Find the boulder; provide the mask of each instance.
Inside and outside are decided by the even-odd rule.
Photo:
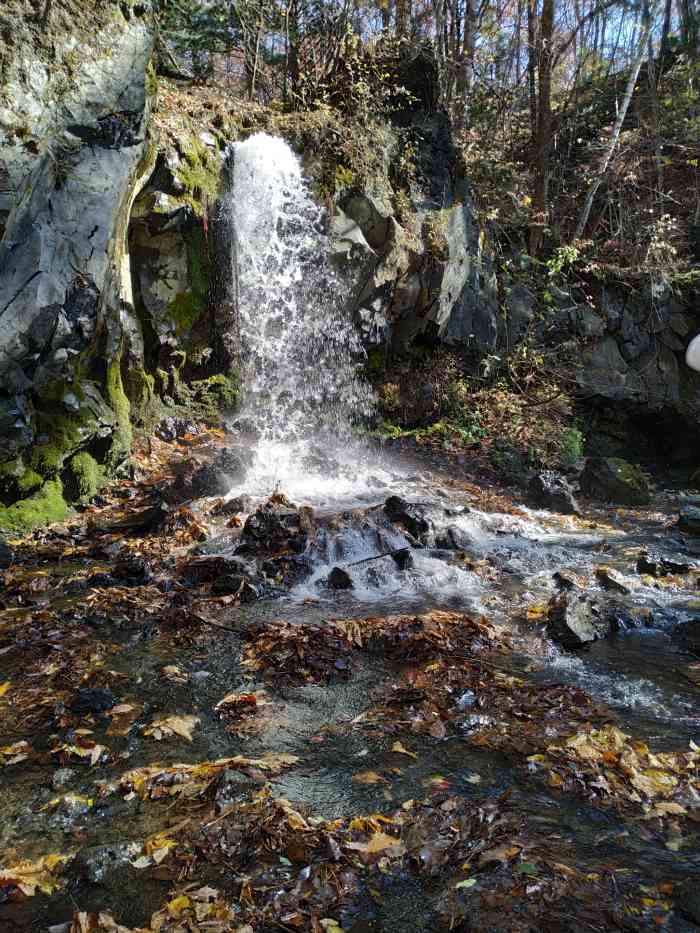
[[[211,462],[202,464],[192,460],[186,461],[177,472],[174,483],[168,493],[169,500],[174,502],[207,497],[225,495],[234,483],[240,482],[245,478],[247,467],[243,455],[235,451],[226,449],[219,452]]]
[[[598,603],[585,593],[569,592],[554,597],[550,602],[548,612],[548,630],[551,637],[565,648],[570,649],[580,648],[584,645],[609,636],[613,630],[612,622]]]
[[[534,504],[538,507],[565,514],[579,514],[580,510],[569,482],[561,475],[552,471],[544,471],[533,476],[528,485],[528,490]]]
[[[331,571],[327,579],[327,585],[332,589],[341,590],[352,589],[354,585],[350,574],[344,569],[336,566]]]
[[[651,500],[649,484],[644,474],[639,467],[629,463],[624,459],[613,457],[596,457],[587,459],[580,480],[581,492],[592,499],[624,505],[635,506],[648,505]]]

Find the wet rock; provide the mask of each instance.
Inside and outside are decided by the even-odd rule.
[[[593,499],[625,505],[640,506],[650,504],[650,491],[648,482],[640,468],[620,458],[612,457],[587,458],[580,480],[581,493]],[[700,529],[700,511],[698,527]]]
[[[167,442],[171,442],[178,438],[188,435],[197,435],[200,433],[198,425],[193,422],[186,419],[169,416],[161,420],[154,433],[158,438]]]
[[[239,551],[243,553],[262,554],[278,553],[284,550],[290,550],[298,554],[304,550],[313,524],[313,512],[309,509],[297,509],[283,497],[273,497],[248,517],[243,529]]]
[[[572,487],[564,476],[552,471],[546,471],[533,475],[528,486],[528,490],[533,503],[538,507],[565,514],[580,514],[580,510],[575,498]]]
[[[148,560],[141,555],[130,552],[120,554],[112,571],[112,575],[118,580],[135,586],[148,584],[152,581],[154,577],[151,565]]]
[[[548,615],[548,630],[551,637],[567,649],[574,649],[610,635],[612,630],[611,619],[605,615],[600,606],[585,593],[571,592],[555,597],[550,601]]]
[[[410,503],[398,496],[391,496],[385,501],[384,511],[391,522],[403,525],[414,538],[419,539],[429,531],[430,526],[425,516],[423,508],[418,505]]]
[[[117,701],[111,690],[100,688],[80,688],[75,696],[69,705],[70,710],[75,713],[81,715],[85,715],[91,713],[100,714],[105,712],[115,706]]]
[[[94,884],[103,884],[111,872],[124,866],[133,856],[139,847],[128,843],[117,843],[110,845],[94,846],[82,849],[76,855],[71,868],[73,873],[82,880]]]
[[[166,522],[170,515],[170,509],[165,502],[159,502],[147,508],[135,511],[123,518],[116,521],[101,523],[95,523],[90,526],[93,530],[101,533],[112,534],[124,533],[125,534],[138,535],[156,532]]]
[[[242,576],[247,574],[247,565],[239,559],[220,555],[206,555],[191,559],[183,570],[183,577],[189,584],[198,584],[215,581],[221,578],[229,576]]]
[[[673,575],[684,575],[690,572],[690,564],[652,554],[645,550],[640,553],[637,560],[636,567],[637,572],[641,575],[648,575],[658,578]]]
[[[249,603],[255,601],[258,597],[257,591],[246,576],[230,574],[222,576],[215,580],[212,586],[212,594],[217,595],[234,595],[238,597],[242,603]]]
[[[573,571],[568,569],[562,569],[553,573],[553,578],[558,587],[563,590],[571,590],[576,589],[581,590],[585,588],[585,580]]]
[[[224,450],[219,453],[211,463],[199,464],[195,461],[187,461],[179,470],[167,497],[172,501],[182,501],[205,497],[226,495],[233,483],[242,481],[246,474],[246,467],[242,458],[232,451]]]
[[[329,574],[326,582],[330,588],[338,590],[352,589],[354,586],[351,576],[347,571],[339,567],[334,567]]]
[[[604,589],[626,595],[631,592],[632,587],[621,573],[614,569],[606,566],[600,566],[595,569],[595,575],[597,580]]]
[[[14,560],[14,553],[10,547],[4,542],[0,540],[0,570],[4,570],[10,567]]]
[[[398,569],[402,571],[408,570],[414,566],[414,560],[412,552],[410,548],[402,548],[392,552],[391,555]]]
[[[468,534],[465,530],[456,525],[452,524],[446,527],[440,534],[436,534],[435,541],[436,547],[440,549],[451,550],[468,550],[474,543],[472,536]]]
[[[680,531],[693,535],[700,535],[700,506],[696,505],[685,505],[680,508],[679,512],[678,527]]]
[[[211,515],[219,515],[228,516],[237,515],[243,513],[249,513],[252,508],[252,498],[245,494],[220,503],[211,510]]]

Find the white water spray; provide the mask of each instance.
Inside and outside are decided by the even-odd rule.
[[[330,264],[328,239],[323,230],[323,212],[314,202],[305,183],[298,159],[283,140],[261,133],[233,145],[230,155],[231,190],[225,202],[234,235],[243,367],[244,398],[240,420],[249,422],[257,432],[256,461],[244,486],[248,492],[267,494],[278,484],[291,495],[341,493],[344,485],[358,486],[358,470],[363,471],[361,446],[353,441],[353,427],[367,418],[372,408],[372,392],[360,372],[364,354],[357,332],[345,311],[343,280]]]

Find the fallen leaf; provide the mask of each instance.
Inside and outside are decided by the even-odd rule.
[[[400,741],[396,741],[392,746],[392,750],[393,752],[411,757],[417,760],[419,755],[405,748]]]
[[[181,716],[175,715],[156,720],[149,725],[142,728],[143,734],[151,736],[158,740],[176,735],[181,737],[190,742],[192,741],[192,734],[194,729],[201,720],[193,715]]]
[[[387,778],[374,771],[357,772],[352,778],[353,782],[361,784],[370,785],[381,783],[389,784],[390,783]]]

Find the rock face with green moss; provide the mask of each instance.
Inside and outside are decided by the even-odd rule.
[[[2,9],[3,35],[12,37],[4,50],[0,80],[0,165],[8,181],[0,256],[0,466],[3,501],[8,505],[26,495],[29,477],[38,490],[27,501],[0,513],[0,526],[15,527],[26,517],[28,526],[60,515],[64,475],[82,462],[81,479],[74,484],[76,500],[98,486],[94,469],[88,481],[85,466],[91,461],[116,469],[129,454],[131,440],[129,402],[123,390],[120,368],[125,348],[139,342],[131,311],[126,236],[131,203],[149,170],[147,75],[152,52],[154,23],[147,6],[133,2],[85,3],[79,12],[65,2],[51,5],[45,22],[13,0]]]
[[[650,491],[648,482],[640,468],[621,458],[588,458],[580,478],[581,491],[584,495],[596,500],[632,506],[644,506],[650,502]]]

